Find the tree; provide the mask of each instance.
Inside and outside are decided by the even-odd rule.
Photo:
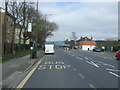
[[[14,40],[15,32],[15,28],[19,28],[20,29],[19,34],[19,52],[21,48],[21,40],[25,41],[24,42],[24,51],[25,49],[25,44],[26,40],[31,39],[34,41],[36,40],[36,33],[38,34],[37,41],[38,39],[38,44],[43,44],[45,42],[45,38],[49,36],[52,36],[54,31],[58,29],[58,25],[56,24],[57,23],[51,22],[44,20],[44,18],[42,14],[42,13],[36,11],[35,6],[34,8],[34,3],[22,2],[16,3],[18,2],[10,2],[9,7],[11,8],[9,9],[13,16],[16,18],[14,22],[15,27],[13,32],[12,45],[12,49],[13,47],[12,53],[14,50]],[[22,37],[23,34],[27,34],[28,32],[28,24],[31,23],[32,23],[32,29],[33,29],[32,33],[32,37],[30,38],[26,37]],[[38,29],[37,31],[39,32],[36,32],[36,16],[38,15]]]

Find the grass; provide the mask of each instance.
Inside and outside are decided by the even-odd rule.
[[[2,59],[0,59],[0,64],[2,61]]]
[[[12,59],[21,57],[26,56],[30,54],[30,51],[23,51],[21,52],[17,52],[17,53],[13,55],[14,54],[10,54],[5,56],[1,59],[0,60],[0,64],[2,61],[2,63]]]

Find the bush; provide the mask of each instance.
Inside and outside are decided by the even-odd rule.
[[[113,51],[115,51],[115,52],[119,50],[120,49],[120,45],[116,45],[118,46],[113,46]]]
[[[102,52],[106,51],[104,50],[106,49],[101,49]]]

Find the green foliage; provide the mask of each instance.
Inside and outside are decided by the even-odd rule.
[[[24,52],[19,52],[15,54],[16,55],[10,54],[8,55],[3,57],[2,59],[2,63],[11,59],[17,58],[29,55],[30,53],[30,51],[22,51]]]
[[[113,46],[113,51],[116,51],[120,49],[120,45],[115,45],[117,46]]]
[[[2,59],[0,59],[0,64],[2,61]]]

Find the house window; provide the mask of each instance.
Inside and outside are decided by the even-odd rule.
[[[14,20],[9,16],[7,16],[7,21],[11,23],[12,24],[14,24]]]
[[[12,35],[13,34],[13,30],[9,31],[12,32],[10,34]]]
[[[11,20],[10,16],[7,16],[7,21],[10,22],[11,22]]]
[[[10,34],[10,29],[7,29],[7,33]]]
[[[19,36],[16,36],[16,39],[19,39]]]
[[[11,40],[6,40],[6,41],[8,44],[12,42]]]

